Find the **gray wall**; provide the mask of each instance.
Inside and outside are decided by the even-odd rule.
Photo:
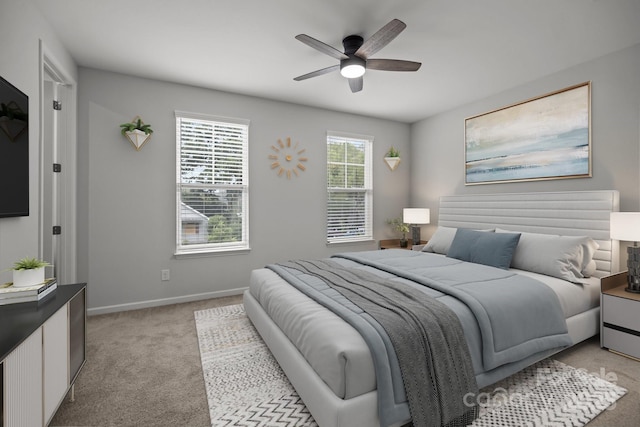
[[[89,307],[94,311],[119,309],[235,292],[248,284],[250,270],[270,262],[297,257],[321,257],[337,251],[375,248],[375,243],[329,247],[325,245],[324,226],[325,132],[331,130],[374,135],[375,239],[396,237],[384,220],[400,215],[402,206],[432,207],[432,223],[422,234],[427,238],[437,223],[437,200],[445,194],[598,189],[618,189],[621,194],[621,210],[639,210],[640,46],[635,46],[410,125],[143,79],[88,69],[79,70],[37,9],[28,2],[0,2],[0,53],[11,60],[0,61],[0,73],[30,96],[31,216],[24,218],[0,219],[0,271],[20,257],[40,255],[40,149],[39,145],[40,119],[40,41],[62,69],[79,82],[78,159],[78,279],[89,281]],[[588,80],[592,81],[593,178],[474,186],[464,186],[464,118],[488,111]],[[173,113],[174,109],[250,119],[250,213],[251,253],[244,255],[218,255],[175,259],[173,255],[175,218],[175,134]],[[278,178],[268,165],[269,145],[288,136],[306,146],[310,159],[307,171],[295,179]],[[131,120],[137,114],[156,129],[151,141],[138,153],[119,133],[118,124]],[[404,161],[397,170],[391,173],[381,159],[391,144],[399,147]],[[160,282],[160,269],[171,269],[170,282]],[[1,272],[0,281],[10,281],[10,272]]]
[[[397,237],[386,223],[386,219],[399,216],[409,200],[409,166],[410,126],[406,124],[352,115],[193,87],[139,78],[80,67],[78,103],[78,139],[79,279],[88,282],[89,307],[92,313],[145,306],[146,302],[152,304],[233,293],[248,285],[251,270],[272,262],[294,258],[321,257],[338,251],[376,249],[377,243],[326,246],[325,231],[326,131],[331,130],[375,136],[373,156],[374,196],[374,231],[376,239]],[[174,110],[250,119],[249,179],[250,183],[250,254],[175,257],[175,127]],[[286,136],[299,143],[308,153],[307,170],[288,181],[284,175],[280,177],[270,167],[270,146]],[[137,115],[153,126],[154,132],[150,141],[138,153],[120,133],[119,124],[129,121]],[[406,158],[392,173],[382,159],[391,145],[395,145]],[[161,281],[160,269],[171,269],[171,281]]]
[[[437,209],[439,196],[454,194],[575,190],[618,189],[620,193],[620,211],[637,211],[640,207],[640,170],[639,166],[640,154],[640,44],[597,59],[484,99],[426,119],[413,124],[411,142],[411,200],[414,205],[432,208],[432,223],[424,232],[429,237],[437,225]],[[464,119],[577,84],[586,81],[592,81],[591,116],[593,176],[589,178],[464,186]]]
[[[0,218],[0,284],[11,280],[11,272],[3,270],[9,267],[19,258],[41,256],[40,247],[40,119],[40,41],[48,54],[57,60],[57,66],[75,79],[77,70],[75,64],[39,12],[30,2],[12,1],[1,1],[0,8],[0,75],[24,92],[29,96],[29,146],[30,158],[29,162],[30,188],[30,213],[29,217],[11,218]],[[0,183],[1,186],[9,183]]]

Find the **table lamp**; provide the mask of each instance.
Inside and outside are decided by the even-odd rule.
[[[412,233],[412,242],[415,246],[421,243],[420,235],[420,229],[419,224],[429,224],[430,220],[430,210],[427,208],[403,208],[403,223],[410,224]]]
[[[616,240],[629,241],[633,241],[635,245],[627,247],[628,259],[627,263],[628,271],[628,285],[625,291],[636,293],[640,293],[640,248],[637,243],[640,241],[640,212],[612,212],[610,215],[610,238]]]

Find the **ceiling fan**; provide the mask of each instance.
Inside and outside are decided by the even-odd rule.
[[[389,71],[417,71],[422,63],[412,61],[389,59],[370,59],[370,57],[388,44],[406,28],[406,24],[398,19],[394,19],[379,30],[365,42],[361,36],[355,35],[349,35],[343,39],[344,53],[324,43],[305,34],[299,34],[295,38],[315,49],[336,59],[340,60],[339,64],[311,72],[294,78],[295,82],[322,75],[339,70],[342,75],[348,79],[351,91],[355,93],[361,91],[363,87],[363,75],[367,69]]]

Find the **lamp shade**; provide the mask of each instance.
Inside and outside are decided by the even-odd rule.
[[[403,222],[407,224],[430,224],[430,210],[427,208],[403,208]]]
[[[610,235],[611,239],[617,240],[639,242],[640,240],[640,212],[611,212],[610,217]]]

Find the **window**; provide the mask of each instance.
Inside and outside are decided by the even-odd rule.
[[[373,137],[342,134],[328,132],[327,139],[327,238],[329,243],[369,240],[373,238],[372,227],[373,198],[372,191],[371,154]]]
[[[177,181],[177,233],[176,253],[190,253],[248,249],[248,120],[224,118],[176,111]]]

